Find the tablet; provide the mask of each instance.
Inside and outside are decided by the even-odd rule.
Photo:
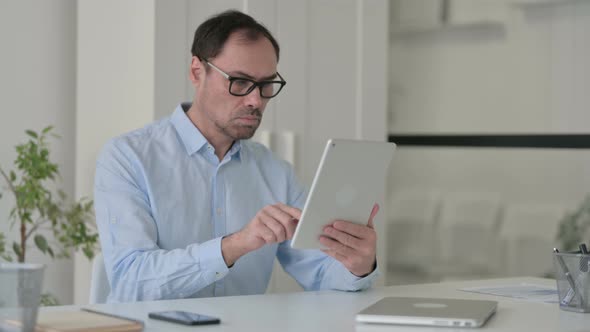
[[[345,220],[360,224],[366,225],[374,204],[379,202],[387,176],[388,168],[391,161],[396,147],[395,143],[356,140],[330,139],[327,143],[318,167],[298,224],[291,242],[291,247],[298,249],[317,249],[322,248],[319,239],[324,226],[329,224],[334,220]]]
[[[426,326],[465,327],[470,328],[483,326],[488,319],[496,312],[497,305],[496,301],[461,299],[433,298],[405,297],[387,297],[380,300],[357,314],[356,317],[356,322],[379,324],[422,325]]]

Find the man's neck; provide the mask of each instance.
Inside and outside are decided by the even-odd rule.
[[[190,120],[198,129],[201,133],[214,148],[215,149],[215,153],[219,160],[221,161],[232,146],[234,142],[234,140],[221,133],[217,131],[213,124],[210,126],[205,125],[210,122],[209,119],[204,118],[198,111],[195,106],[194,102],[186,113],[186,114]]]

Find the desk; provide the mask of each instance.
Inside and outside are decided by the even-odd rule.
[[[219,331],[296,331],[303,332],[320,331],[324,332],[338,331],[349,332],[414,331],[418,332],[429,331],[443,332],[458,331],[561,331],[587,331],[590,326],[590,314],[573,313],[560,310],[556,304],[537,303],[494,296],[458,291],[457,288],[514,284],[523,282],[555,287],[555,280],[533,278],[512,278],[472,281],[449,282],[432,284],[394,286],[375,288],[364,292],[352,293],[332,291],[308,292],[247,296],[192,299],[84,306],[93,309],[143,320],[146,325],[145,331],[190,331],[194,332]],[[479,299],[491,299],[499,302],[497,312],[482,329],[464,329],[355,324],[354,318],[356,313],[385,296],[410,296]],[[148,311],[183,310],[221,317],[221,325],[189,327],[148,319]],[[73,307],[61,307],[43,308],[42,311],[61,310]]]

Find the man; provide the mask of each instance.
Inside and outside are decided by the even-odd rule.
[[[268,100],[280,92],[286,82],[277,71],[279,45],[267,30],[249,16],[236,11],[228,11],[211,18],[198,27],[194,39],[189,77],[194,89],[193,102],[180,104],[171,116],[110,141],[104,148],[97,161],[95,184],[95,209],[107,274],[111,285],[110,302],[217,296],[263,293],[267,287],[275,256],[289,274],[306,290],[333,289],[354,291],[368,288],[377,275],[376,260],[376,237],[372,221],[379,207],[374,207],[366,226],[336,220],[326,227],[320,241],[327,250],[296,250],[289,247],[306,195],[289,164],[277,158],[262,145],[249,141],[259,125]]]

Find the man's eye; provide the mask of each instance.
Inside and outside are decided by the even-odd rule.
[[[244,80],[235,80],[234,83],[235,86],[241,88],[249,87],[251,84],[251,82]]]

